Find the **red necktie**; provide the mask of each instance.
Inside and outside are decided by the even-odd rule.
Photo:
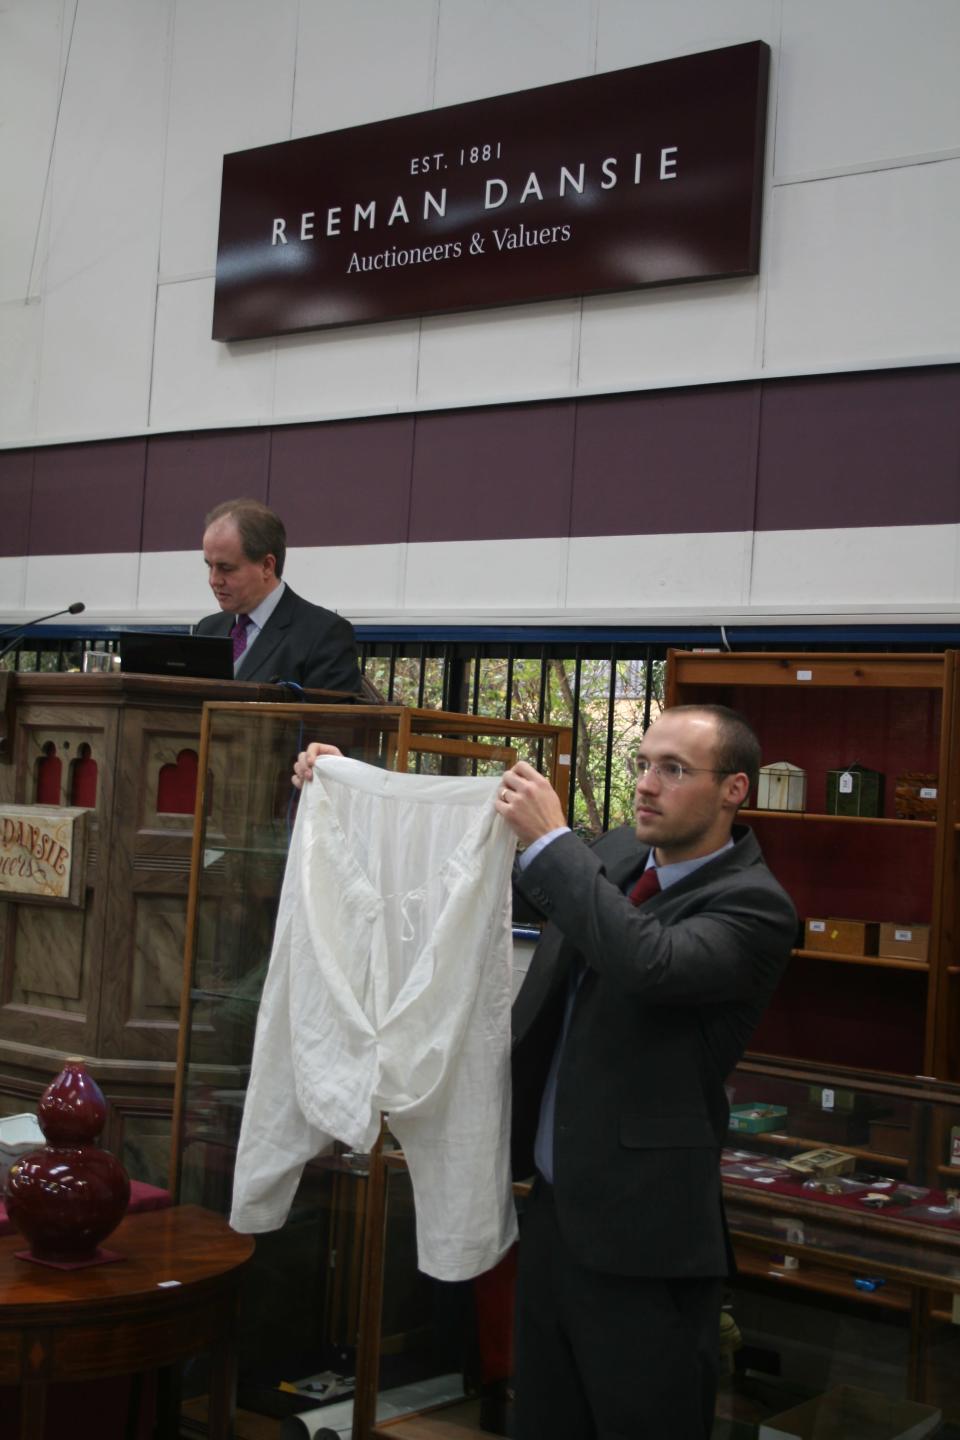
[[[251,617],[247,614],[238,614],[234,624],[229,632],[232,640],[232,652],[234,663],[244,654],[247,644],[247,629],[251,622]]]
[[[629,897],[634,906],[639,906],[655,894],[659,892],[661,888],[657,869],[654,864],[645,869],[630,891]]]

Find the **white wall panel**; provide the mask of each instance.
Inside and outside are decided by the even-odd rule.
[[[555,83],[592,73],[594,66],[595,5],[592,0],[490,0],[475,4],[468,0],[441,0],[435,104],[439,106]]]
[[[599,16],[597,52],[597,69],[601,71],[649,63],[682,55],[757,40],[776,46],[779,36],[781,0],[680,0],[598,0]]]
[[[301,136],[367,123],[431,108],[432,98],[438,0],[365,0],[358,4],[344,4],[342,0],[312,0],[301,7],[292,133]]]
[[[59,83],[61,29],[64,16],[62,0],[8,0],[0,12],[0,175],[2,179],[2,203],[0,207],[0,301],[26,298],[40,230],[42,206],[55,129]]]
[[[575,384],[580,301],[576,299],[426,318],[422,323],[417,394],[421,406],[452,405],[565,393]]]
[[[658,288],[627,294],[584,298],[579,363],[579,387],[587,391],[650,386],[744,376],[755,368],[757,358],[759,286],[758,278]]]
[[[114,620],[128,618],[136,611],[137,581],[140,558],[138,553],[109,553],[109,554],[30,556],[26,563],[25,609],[42,613],[51,612],[76,600],[82,600],[86,607],[82,624],[110,623]]]
[[[411,408],[415,401],[420,321],[410,320],[372,326],[348,327],[281,338],[276,341],[276,374],[273,413],[277,419],[312,418],[342,414],[382,413]]]
[[[193,426],[243,423],[262,424],[269,420],[272,402],[275,345],[272,340],[245,342],[229,345],[211,340],[214,281],[210,278],[163,285],[159,290],[150,420],[151,426],[161,429],[189,428]]]
[[[297,39],[297,0],[275,0],[267,7],[259,0],[177,0],[172,53],[160,262],[161,276],[168,277],[213,270],[216,260],[222,163],[224,153],[282,141],[289,138]]]
[[[19,612],[23,610],[26,582],[26,572],[27,562],[25,557],[0,557],[0,611],[4,616],[4,623],[12,624],[18,622]]]
[[[293,547],[289,550],[284,575],[298,594],[314,603],[323,605],[355,619],[380,611],[395,612],[401,610],[405,561],[407,546],[400,544],[315,547]]]
[[[157,269],[169,0],[86,0],[78,9],[63,92],[52,171],[52,201],[45,289],[38,428],[45,437],[127,430],[146,425]]]
[[[772,194],[773,214],[767,253],[768,279],[765,362],[768,367],[802,372],[834,364],[869,365],[876,361],[956,355],[960,333],[960,287],[957,283],[957,257],[960,253],[960,159],[778,187]]]
[[[788,0],[784,0],[781,73],[776,148],[777,177],[924,153],[960,146],[960,85],[957,78],[960,55],[960,4],[953,0]]]
[[[14,302],[0,305],[0,438],[9,443],[32,441],[35,434],[36,406],[42,313],[40,303]]]
[[[908,526],[760,532],[756,535],[750,601],[754,607],[806,606],[813,610],[854,604],[890,611],[924,602],[951,606],[957,599],[957,527],[950,525]]]
[[[217,608],[209,587],[198,538],[196,551],[144,552],[140,558],[136,604],[138,622],[155,615],[167,623],[194,623]]]
[[[751,536],[747,533],[727,532],[719,534],[688,534],[580,537],[571,538],[566,603],[572,611],[626,609],[636,618],[655,616],[658,612],[702,607],[709,609],[740,606],[745,602],[748,579]]]
[[[0,444],[178,428],[311,419],[725,379],[956,357],[960,351],[960,290],[954,276],[960,245],[960,160],[895,164],[960,149],[960,91],[954,73],[960,38],[960,0],[540,0],[97,0],[2,0],[0,21]],[[778,176],[816,179],[768,187],[761,278],[468,313],[225,347],[209,339],[221,155],[226,151],[760,38],[772,44]],[[22,299],[30,287],[41,306],[8,311],[4,299]],[[52,132],[62,77],[59,128]]]
[[[408,547],[405,592],[402,600],[406,609],[442,617],[480,612],[492,618],[504,613],[530,610],[554,612],[563,605],[568,540],[545,539],[415,543]]]

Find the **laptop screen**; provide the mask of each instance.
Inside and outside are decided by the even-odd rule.
[[[229,637],[223,637],[138,631],[121,634],[119,642],[122,671],[145,674],[217,679],[234,679],[232,643]]]

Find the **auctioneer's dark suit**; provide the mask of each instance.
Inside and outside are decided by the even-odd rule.
[[[792,904],[767,868],[751,830],[735,825],[732,847],[636,909],[624,893],[646,864],[647,850],[626,826],[610,833],[590,849],[569,833],[549,844],[520,875],[518,885],[549,920],[514,1008],[514,1177],[533,1174],[533,1144],[545,1079],[562,1024],[572,972],[584,965],[557,1076],[552,1187],[546,1187],[562,1249],[578,1273],[670,1282],[727,1275],[729,1252],[717,1164],[729,1117],[724,1081],[741,1056],[782,972],[795,939],[796,917]],[[626,1334],[623,1355],[611,1367],[629,1385],[643,1384],[637,1365],[638,1336]],[[652,1440],[700,1435],[700,1420],[664,1415]],[[712,1406],[712,1378],[703,1402]],[[570,1363],[579,1364],[575,1340]],[[616,1426],[595,1433],[619,1434]]]
[[[304,687],[356,692],[361,684],[353,626],[336,613],[302,599],[286,586],[284,593],[261,631],[246,651],[235,677],[240,680],[268,682],[276,678],[293,681]],[[228,636],[236,618],[232,612],[219,612],[202,618],[196,627],[196,633],[202,635]]]

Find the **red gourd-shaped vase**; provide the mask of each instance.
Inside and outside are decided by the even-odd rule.
[[[38,1108],[38,1120],[47,1145],[20,1158],[9,1168],[5,1198],[8,1217],[29,1242],[32,1258],[58,1264],[76,1264],[95,1260],[99,1243],[117,1227],[129,1204],[130,1184],[124,1168],[113,1155],[94,1144],[106,1121],[106,1100],[81,1059],[71,1056],[42,1096]]]

